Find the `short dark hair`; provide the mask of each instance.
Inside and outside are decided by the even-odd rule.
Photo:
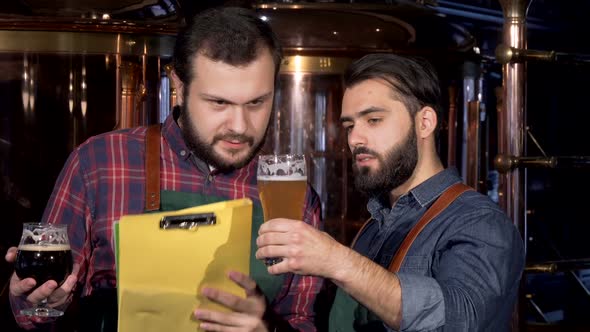
[[[434,68],[429,62],[424,59],[416,57],[412,58],[393,54],[380,53],[366,55],[352,63],[345,74],[344,80],[345,88],[350,88],[357,84],[370,79],[381,79],[391,85],[393,95],[398,98],[403,102],[413,119],[417,112],[426,106],[430,106],[435,110],[437,117],[437,126],[435,130],[435,137],[440,129],[442,113],[441,96],[439,80]]]
[[[279,71],[282,57],[282,51],[278,39],[268,24],[257,16],[255,12],[249,9],[237,7],[215,7],[197,13],[179,33],[177,37],[174,50],[173,61],[174,70],[181,81],[188,86],[192,80],[192,68],[195,55],[199,53],[215,61],[220,61],[234,66],[245,65],[255,60],[261,50],[268,49],[272,55],[275,65],[275,79]]]

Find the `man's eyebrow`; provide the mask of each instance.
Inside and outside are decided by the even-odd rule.
[[[248,101],[248,103],[260,100],[264,100],[272,96],[273,92],[271,91],[252,99],[253,100]]]
[[[236,104],[235,102],[228,100],[222,97],[217,96],[205,93],[201,93],[199,94],[202,98],[206,99],[225,102],[225,103],[232,104],[232,105]],[[246,104],[249,103],[260,100],[263,100],[268,98],[271,96],[273,92],[271,91],[247,101]]]
[[[363,110],[359,112],[353,117],[348,116],[344,116],[340,118],[340,123],[348,122],[352,122],[355,118],[359,118],[367,115],[373,113],[382,112],[386,112],[386,110],[382,108],[376,107],[370,107],[368,108]]]

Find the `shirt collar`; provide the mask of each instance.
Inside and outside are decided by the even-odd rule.
[[[434,175],[411,190],[409,191],[412,195],[421,206],[424,207],[428,205],[443,193],[447,188],[456,183],[462,181],[457,171],[454,167],[450,167]]]
[[[381,223],[384,219],[384,216],[388,213],[391,208],[391,206],[389,202],[389,198],[387,194],[384,193],[377,196],[372,197],[368,200],[367,207],[368,212],[371,214],[372,218],[377,220]]]
[[[167,117],[163,125],[162,130],[162,135],[170,147],[173,151],[181,160],[185,160],[189,158],[191,154],[190,150],[186,145],[181,130],[176,121],[173,115],[172,111]]]
[[[452,167],[444,170],[436,174],[409,191],[409,193],[403,195],[398,199],[406,199],[410,200],[413,198],[422,207],[428,206],[431,202],[441,195],[447,188],[461,180],[456,169]],[[380,219],[381,215],[386,214],[391,208],[389,201],[389,197],[388,193],[384,193],[370,198],[367,204],[367,209],[373,218]]]

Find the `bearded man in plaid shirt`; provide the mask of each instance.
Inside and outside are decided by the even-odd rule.
[[[174,51],[172,80],[176,88],[179,107],[162,123],[160,138],[160,185],[162,197],[161,209],[181,208],[200,203],[248,197],[254,202],[254,220],[262,218],[256,182],[257,156],[262,145],[271,116],[276,82],[282,55],[278,41],[268,25],[249,10],[237,8],[218,8],[201,12],[179,33]],[[90,138],[71,153],[56,183],[43,217],[43,222],[67,224],[75,264],[73,273],[60,286],[53,280],[37,286],[32,278],[20,280],[14,273],[10,285],[10,298],[15,317],[20,326],[27,329],[55,326],[59,323],[22,316],[19,310],[46,299],[50,307],[66,307],[74,296],[78,301],[79,313],[76,317],[84,331],[116,331],[116,296],[115,261],[111,241],[114,222],[124,215],[143,213],[146,208],[145,142],[147,127],[138,127],[106,133]],[[251,276],[231,272],[228,277],[246,290],[247,298],[240,298],[216,289],[202,289],[203,295],[229,308],[230,312],[195,310],[192,314],[204,330],[218,331],[234,329],[242,331],[292,330],[315,331],[313,306],[321,285],[320,278],[287,274],[277,277],[268,273],[264,264],[254,258],[251,262]],[[304,221],[317,228],[321,228],[318,197],[308,185]],[[6,256],[7,261],[14,261],[17,248],[10,248]],[[253,235],[257,235],[257,227],[253,227]]]

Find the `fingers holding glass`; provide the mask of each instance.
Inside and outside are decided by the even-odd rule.
[[[67,231],[66,225],[59,225],[36,223],[27,223],[23,225],[23,231],[16,255],[15,266],[15,272],[17,277],[21,280],[31,278],[35,280],[35,287],[45,287],[44,291],[40,290],[34,294],[45,294],[49,295],[62,284],[66,281],[67,277],[72,273],[73,265],[73,261]],[[21,314],[30,316],[45,317],[58,317],[64,314],[62,311],[47,306],[47,298],[42,299],[35,299],[36,305],[32,308],[21,310]],[[56,284],[49,282],[52,279]]]

